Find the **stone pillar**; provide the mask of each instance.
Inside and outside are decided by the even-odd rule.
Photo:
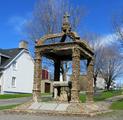
[[[55,60],[54,63],[54,81],[59,81],[60,77],[60,67],[61,63],[60,60]]]
[[[72,82],[71,97],[71,101],[69,102],[72,102],[76,103],[80,102],[79,97],[79,84],[80,70],[80,50],[78,48],[74,48],[72,51]]]
[[[41,85],[42,73],[41,75],[42,71],[42,58],[40,57],[42,57],[39,51],[38,53],[36,50],[35,55],[35,59],[34,70],[34,74],[33,89],[33,100],[34,102],[38,102],[42,100],[40,98],[41,94]]]
[[[91,60],[88,60],[87,69],[87,85],[86,98],[86,102],[93,102],[93,91],[94,93],[93,84],[93,77],[94,67],[94,63],[93,59],[89,59]]]
[[[54,63],[54,81],[60,81],[60,67],[61,63],[60,60],[55,60]],[[55,89],[54,92],[54,96],[61,96],[60,95],[60,88],[53,88]],[[57,91],[57,92],[56,93],[56,91]],[[56,94],[57,94],[58,95],[56,95]]]

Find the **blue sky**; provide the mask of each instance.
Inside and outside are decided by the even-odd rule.
[[[23,39],[26,39],[24,34],[23,34],[21,29],[23,25],[24,22],[28,19],[31,14],[32,13],[35,1],[36,0],[0,0],[0,48],[11,48],[18,47],[18,42]],[[118,12],[122,10],[123,6],[123,0],[81,0],[71,0],[72,4],[77,5],[84,7],[86,11],[86,15],[83,22],[82,27],[85,28],[86,31],[92,32],[105,36],[112,34],[112,27],[111,18],[113,14]]]
[[[21,26],[23,22],[28,16],[32,12],[35,0],[0,0],[0,48],[13,48],[18,47],[18,43],[21,39],[25,39],[23,34],[21,33],[19,29],[21,29],[22,26]]]
[[[121,11],[122,11],[123,5],[123,0],[117,0],[119,1],[113,0],[84,0],[83,6],[84,4],[87,10],[87,15],[85,19],[84,23],[87,29],[93,32],[95,32],[101,34],[110,34],[112,31],[112,15],[113,15]],[[81,5],[83,0],[79,0],[81,1]]]
[[[22,27],[24,23],[30,17],[33,10],[34,4],[36,0],[0,0],[0,48],[14,48],[18,47],[19,41],[25,39],[23,40],[27,39],[25,36],[25,35],[22,30]],[[102,36],[102,40],[108,41],[105,39],[107,38],[112,40],[112,34],[114,34],[112,28],[112,23],[111,19],[112,15],[122,11],[123,5],[123,0],[71,0],[72,4],[75,5],[79,5],[80,7],[84,7],[86,12],[86,15],[82,23],[82,29],[80,33],[86,32],[85,31],[99,34]]]

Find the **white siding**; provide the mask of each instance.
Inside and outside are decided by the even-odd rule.
[[[4,78],[3,91],[6,92],[17,92],[28,93],[32,93],[33,83],[34,66],[34,65],[33,61],[31,57],[27,52],[23,52],[16,60],[16,69],[13,69],[13,65],[11,63],[11,66],[10,66],[5,70],[3,76],[4,74]],[[16,86],[14,87],[12,87],[12,77],[16,77]]]
[[[99,77],[97,77],[97,79],[96,84],[97,88],[101,89],[105,89],[105,82],[103,78]]]
[[[3,75],[0,75],[0,88],[1,86],[0,90],[0,94],[3,94],[3,89],[2,91],[3,85],[2,87],[3,83]]]

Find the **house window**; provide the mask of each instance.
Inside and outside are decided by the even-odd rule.
[[[12,66],[14,71],[15,70],[17,69],[17,65],[16,60],[15,62],[13,62]]]
[[[13,88],[16,87],[16,77],[12,77],[12,80],[11,85]]]

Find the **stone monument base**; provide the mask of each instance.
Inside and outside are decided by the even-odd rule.
[[[66,111],[69,113],[83,113],[84,112],[83,105],[80,103],[70,103],[69,106],[68,106]]]
[[[58,95],[55,99],[56,101],[61,102],[68,102],[68,97],[66,91],[61,91],[61,93],[59,97]]]
[[[104,107],[108,105],[103,105],[102,107],[102,103],[97,103],[99,104],[92,102],[94,103],[64,103],[48,102],[35,102],[35,103],[31,101],[29,102],[19,106],[12,110],[9,110],[9,112],[17,113],[15,112],[22,113],[32,113],[37,114],[41,115],[39,114],[57,115],[72,115],[77,116],[75,115],[84,116],[82,115],[92,116],[103,113],[111,112],[111,110],[110,110],[106,107]]]

